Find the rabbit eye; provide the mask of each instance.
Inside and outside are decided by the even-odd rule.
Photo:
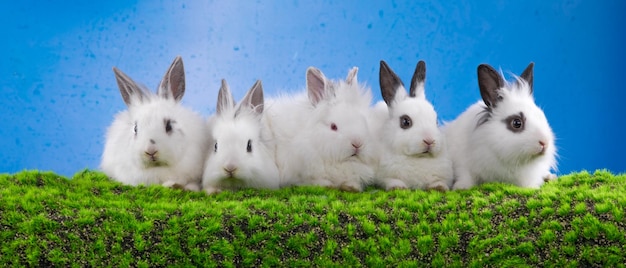
[[[171,121],[170,119],[165,119],[165,129],[166,133],[170,134],[172,130]]]
[[[411,127],[412,125],[412,119],[407,115],[402,115],[400,118],[400,127],[403,129],[407,129]]]
[[[217,147],[218,149],[217,141],[214,145],[214,152],[217,152]]]
[[[250,153],[252,152],[252,147],[251,140],[248,140],[247,145],[247,152]]]
[[[511,131],[515,133],[518,133],[523,131],[525,127],[524,128],[525,121],[525,117],[523,113],[518,113],[520,114],[512,115],[503,120],[504,123],[507,124],[507,128]]]
[[[137,127],[138,129],[137,124],[135,121],[133,131],[134,135],[137,135]]]
[[[335,123],[331,123],[330,129],[333,131],[337,131],[338,129],[336,124]]]
[[[517,118],[516,118],[511,121],[511,126],[516,129],[518,129],[522,127],[522,123],[521,119]]]

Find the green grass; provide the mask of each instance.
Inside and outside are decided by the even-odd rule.
[[[606,171],[572,173],[545,185],[539,190],[530,190],[502,184],[487,184],[470,190],[445,193],[403,190],[387,192],[372,188],[363,193],[350,193],[316,187],[287,188],[278,191],[250,190],[223,193],[213,196],[156,186],[146,187],[129,187],[109,180],[100,172],[82,171],[70,180],[48,172],[27,171],[11,175],[0,175],[0,266],[143,266],[389,266],[412,267],[416,266],[459,267],[514,266],[582,267],[597,266],[623,267],[626,262],[626,175],[612,175]]]

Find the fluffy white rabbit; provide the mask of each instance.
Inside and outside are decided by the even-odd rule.
[[[277,164],[281,173],[281,185],[317,185],[337,188],[349,191],[362,191],[364,186],[372,182],[374,172],[372,162],[375,158],[372,138],[366,118],[371,100],[371,92],[365,87],[358,84],[356,75],[358,70],[356,67],[350,71],[346,80],[333,82],[327,79],[319,69],[310,66],[307,71],[307,93],[293,97],[288,96],[271,101],[268,111],[269,122],[276,138]]]
[[[210,133],[213,149],[206,161],[202,184],[205,191],[209,194],[215,193],[225,189],[235,189],[247,187],[275,189],[279,188],[279,175],[274,158],[274,148],[272,135],[264,121],[263,113],[264,107],[263,89],[261,81],[257,81],[237,106],[231,92],[225,80],[223,80],[218,96],[216,114],[209,119]]]
[[[444,130],[454,164],[455,180],[452,189],[466,189],[481,183],[490,182],[504,182],[527,188],[539,188],[545,181],[556,177],[550,170],[556,168],[556,156],[555,137],[542,110],[535,104],[533,96],[533,70],[534,64],[530,63],[520,76],[512,83],[505,81],[502,75],[487,64],[480,64],[477,69],[479,86],[482,100],[471,106],[455,120],[445,125]]]
[[[181,57],[176,57],[160,83],[156,95],[139,86],[129,77],[117,68],[113,68],[120,91],[128,109],[117,114],[112,124],[108,130],[101,163],[101,168],[103,172],[112,178],[123,183],[133,185],[140,185],[161,184],[167,187],[175,187],[190,190],[199,190],[203,169],[203,165],[207,150],[206,123],[201,116],[180,104],[185,91],[185,79],[183,63]]]
[[[383,114],[382,118],[383,122],[373,123],[375,125],[382,125],[377,132],[377,140],[382,143],[379,166],[376,173],[376,182],[386,190],[407,188],[444,191],[449,190],[453,177],[452,163],[448,156],[445,140],[445,137],[438,127],[437,114],[432,105],[425,97],[425,83],[426,67],[424,61],[419,61],[415,70],[408,95],[402,81],[385,62],[380,61],[380,80],[381,94],[384,100],[375,107],[376,113]],[[372,116],[372,120],[380,120],[381,116]]]

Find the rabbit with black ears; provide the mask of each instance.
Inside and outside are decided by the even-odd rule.
[[[415,189],[447,191],[452,181],[453,175],[452,163],[448,156],[445,137],[438,127],[437,114],[432,105],[425,97],[425,83],[426,67],[424,61],[419,61],[412,78],[408,95],[401,80],[385,62],[380,61],[380,80],[381,94],[384,100],[375,106],[375,111],[379,116],[372,116],[373,120],[384,120],[373,125],[381,125],[377,133],[382,144],[380,162],[376,175],[377,184],[387,190],[408,188]]]
[[[264,108],[263,90],[261,81],[257,81],[244,97],[240,103],[236,105],[232,94],[225,80],[222,80],[222,84],[218,94],[218,99],[216,113],[209,121],[211,142],[213,147],[206,161],[202,184],[205,191],[209,194],[219,192],[225,189],[232,190],[245,187],[275,189],[279,188],[279,175],[274,158],[274,147],[271,133],[264,122],[263,112]]]
[[[556,168],[556,155],[555,138],[544,113],[535,103],[533,96],[533,71],[534,63],[530,63],[520,76],[512,83],[505,81],[502,75],[487,64],[480,64],[477,69],[479,86],[482,100],[471,106],[455,120],[445,125],[444,128],[454,165],[455,179],[452,189],[466,189],[485,182],[505,182],[528,188],[539,188],[545,181],[557,177],[550,171]]]
[[[158,87],[156,95],[141,87],[128,76],[117,68],[113,68],[121,95],[128,109],[117,114],[112,124],[108,130],[101,163],[101,170],[110,177],[125,184],[136,185],[142,184],[146,185],[159,184],[168,187],[175,187],[190,190],[199,190],[207,148],[206,129],[206,123],[201,116],[179,104],[185,92],[185,77],[183,63],[181,57],[176,57],[164,76]]]
[[[307,94],[294,97],[287,97],[272,101],[268,122],[271,124],[277,140],[277,163],[281,171],[281,185],[316,185],[342,189],[348,191],[362,191],[364,187],[372,182],[374,174],[373,163],[375,156],[374,142],[368,126],[367,119],[372,92],[357,82],[357,67],[351,69],[345,81],[332,81],[326,78],[320,70],[311,66],[306,72]]]

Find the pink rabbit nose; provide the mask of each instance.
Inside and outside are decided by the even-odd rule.
[[[544,153],[546,148],[546,144],[542,141],[539,141],[539,144],[541,148],[540,153],[541,154],[543,154]]]
[[[360,142],[353,142],[352,145],[355,149],[359,149],[363,144]]]
[[[157,159],[156,155],[158,152],[158,150],[157,149],[153,147],[149,147],[144,153],[149,157],[151,161],[157,161]]]
[[[434,144],[436,142],[432,139],[424,139],[423,141],[425,144],[429,146]]]
[[[223,168],[225,172],[226,172],[230,175],[232,176],[233,174],[237,169],[238,168],[234,165],[230,164],[228,165],[227,165]]]

